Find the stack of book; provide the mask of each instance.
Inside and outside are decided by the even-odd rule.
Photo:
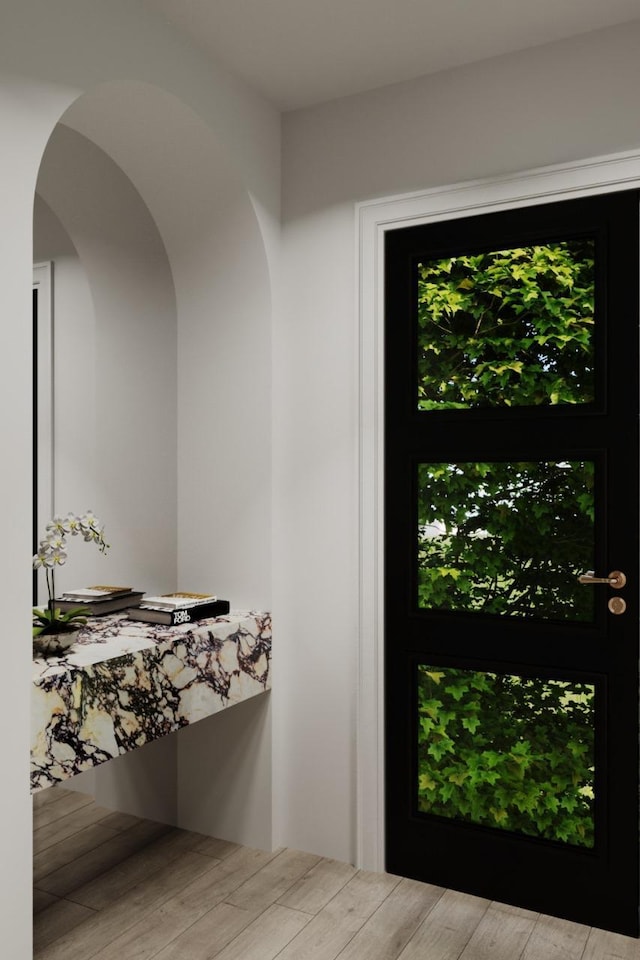
[[[145,596],[137,606],[127,610],[127,616],[132,619],[172,626],[180,624],[224,615],[229,613],[230,607],[229,601],[218,599],[215,595],[180,591],[175,593],[165,594],[157,596]]]
[[[65,591],[60,597],[54,600],[54,605],[64,612],[81,606],[87,608],[92,616],[97,616],[121,611],[135,606],[144,597],[144,591],[137,591],[130,587],[125,587],[102,585]]]

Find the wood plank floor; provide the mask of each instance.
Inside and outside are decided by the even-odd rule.
[[[55,786],[34,797],[34,959],[39,960],[227,960],[499,960],[640,960],[640,941],[387,874],[359,871],[349,865],[290,849],[264,852],[103,809],[86,796]]]

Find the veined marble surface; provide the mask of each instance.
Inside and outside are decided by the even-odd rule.
[[[225,616],[172,627],[130,620],[122,613],[91,619],[81,632],[76,643],[62,656],[33,660],[31,776],[31,791],[36,792],[145,744],[270,688],[271,616],[267,613],[233,611]]]

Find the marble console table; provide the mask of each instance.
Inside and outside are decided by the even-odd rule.
[[[90,620],[71,649],[62,656],[33,660],[31,788],[33,794],[105,761],[121,755],[226,708],[270,689],[271,614],[233,611],[227,616],[171,627],[129,620],[122,613]]]

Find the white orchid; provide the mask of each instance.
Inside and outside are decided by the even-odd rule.
[[[76,519],[78,523],[79,531],[83,536],[85,542],[94,542],[98,545],[101,552],[105,553],[108,546],[104,539],[104,532],[99,520],[91,510],[87,510],[84,514]]]
[[[40,546],[43,551],[48,552],[55,550],[64,550],[66,543],[66,539],[64,535],[56,531],[50,531],[41,542]]]
[[[63,545],[49,546],[50,545],[42,546],[38,553],[34,556],[33,561],[34,570],[40,567],[47,569],[52,569],[56,566],[63,565],[67,557],[67,553],[64,549],[64,542]]]
[[[57,533],[64,536],[69,532],[68,520],[57,515],[52,520],[47,523],[45,530],[51,533]]]
[[[100,526],[100,522],[93,512],[93,511],[89,509],[83,515],[78,518],[82,530],[97,530]]]
[[[62,547],[58,546],[50,550],[47,555],[44,566],[52,569],[65,563],[67,556],[66,552]]]
[[[55,568],[64,564],[67,558],[67,537],[81,534],[85,542],[95,542],[103,554],[109,547],[104,538],[104,528],[91,509],[80,516],[70,513],[64,518],[57,515],[46,525],[44,538],[40,542],[38,551],[32,558],[33,569],[45,568],[48,596],[48,604],[46,610],[33,610],[34,621],[33,632],[35,636],[44,633],[57,633],[70,630],[77,624],[86,622],[87,608],[79,607],[64,614],[58,608],[54,608],[55,587],[54,578]]]
[[[81,532],[80,517],[73,514],[69,513],[66,518],[65,522],[66,528],[70,534],[75,535]]]

